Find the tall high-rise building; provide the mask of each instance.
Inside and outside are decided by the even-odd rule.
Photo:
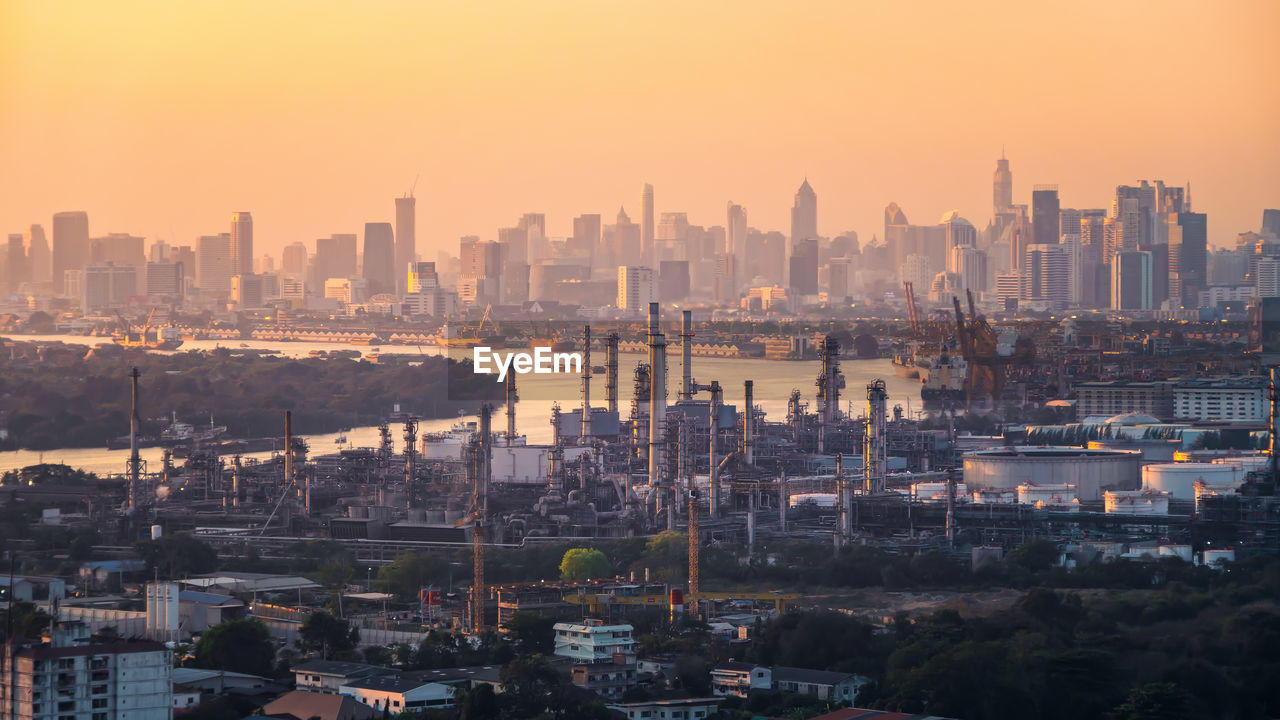
[[[195,249],[191,246],[177,246],[172,248],[170,255],[171,261],[182,266],[184,288],[184,292],[189,288],[196,285],[197,257]]]
[[[50,248],[42,226],[38,224],[31,224],[24,234],[29,271],[32,281],[36,283],[51,283],[51,257]]]
[[[727,205],[726,232],[726,252],[735,257],[735,261],[723,269],[731,270],[749,267],[751,262],[748,256],[747,242],[748,224],[747,212],[744,207],[729,201]],[[725,277],[726,289],[736,297],[736,292],[740,285],[746,278]]]
[[[331,278],[348,278],[357,274],[357,236],[353,234],[338,233],[326,238],[317,238],[311,269],[312,275],[310,285],[315,288],[325,288],[325,281]]]
[[[365,223],[362,271],[370,296],[382,293],[396,293],[396,268],[394,232],[391,223],[383,222]]]
[[[816,194],[808,182],[806,178],[796,193],[791,214],[791,232],[790,241],[794,250],[795,245],[798,241],[818,237],[817,226],[817,199]]]
[[[406,292],[407,275],[406,270],[416,259],[416,200],[411,192],[395,200],[395,269],[396,283],[395,292],[402,295]]]
[[[660,302],[671,303],[683,302],[689,295],[691,282],[690,277],[689,262],[685,260],[665,260],[660,263],[658,278],[658,298]]]
[[[642,250],[642,262],[655,264],[656,260],[654,245],[656,228],[655,227],[654,187],[647,183],[643,186],[641,202],[641,217],[640,221]]]
[[[573,223],[573,234],[567,244],[568,250],[575,255],[585,255],[589,257],[594,257],[596,251],[600,244],[602,227],[600,214],[585,214],[574,218]]]
[[[420,293],[435,290],[440,287],[440,281],[435,262],[415,262],[410,264],[407,279],[408,293]]]
[[[961,279],[961,287],[978,293],[985,292],[988,286],[988,257],[986,252],[972,245],[960,245],[953,248],[951,254],[951,261],[952,271],[959,275]]]
[[[1070,260],[1066,248],[1057,242],[1043,244],[1034,242],[1026,247],[1026,255],[1021,271],[1023,290],[1021,300],[1048,302],[1055,306],[1065,306],[1070,300]]]
[[[1168,239],[1168,256],[1170,279],[1169,296],[1184,306],[1198,302],[1198,292],[1207,286],[1207,217],[1204,213],[1180,212],[1170,217],[1171,222],[1167,223]],[[1177,281],[1172,281],[1176,275]]]
[[[618,266],[618,288],[616,305],[620,309],[638,313],[646,311],[649,303],[657,301],[654,272],[651,268],[643,266]]]
[[[146,295],[151,297],[179,299],[185,294],[184,269],[181,262],[161,261],[148,261],[146,268]]]
[[[89,261],[89,233],[87,212],[82,211],[57,212],[53,217],[53,235],[51,259],[52,279],[55,288],[63,288],[64,274],[67,270],[83,269]]]
[[[1060,242],[1060,204],[1057,185],[1037,185],[1033,187],[1032,200],[1032,242],[1036,244],[1050,244]]]
[[[1152,256],[1150,252],[1136,251],[1122,251],[1116,254],[1111,267],[1111,293],[1112,309],[1121,310],[1151,310],[1153,306],[1153,298],[1151,278],[1152,274]]]
[[[131,295],[141,293],[144,288],[142,284],[146,260],[144,248],[145,242],[144,238],[126,233],[109,233],[108,235],[90,239],[90,263],[97,265],[112,264],[118,266],[126,266],[136,268],[136,277],[140,284]]]
[[[792,254],[789,260],[789,288],[788,295],[798,303],[803,301],[804,296],[816,295],[818,291],[818,243],[816,238],[811,237],[792,240]]]
[[[306,245],[301,242],[293,242],[283,248],[282,261],[282,271],[285,275],[297,278],[302,278],[306,275],[309,255]]]
[[[29,274],[23,234],[8,234],[8,240],[4,249],[3,258],[0,262],[0,267],[4,267],[4,276],[0,280],[0,287],[12,295],[17,293],[20,286],[29,280]]]
[[[231,260],[231,237],[229,233],[198,237],[196,250],[197,266],[197,283],[202,297],[226,298],[230,294],[233,271]]]
[[[232,277],[230,300],[241,308],[256,308],[264,306],[264,290],[263,275],[251,274],[239,274]]]
[[[131,266],[116,266],[108,263],[103,265],[91,265],[83,269],[82,285],[81,310],[86,314],[104,311],[124,306],[130,296],[136,293],[138,269]]]
[[[997,162],[997,168],[994,174],[993,183],[993,215],[998,216],[1008,212],[1012,207],[1013,185],[1012,174],[1009,166],[1009,162],[1002,150],[1002,156]]]
[[[953,272],[960,272],[959,268],[955,266],[955,262],[961,255],[955,252],[957,248],[970,247],[976,247],[978,234],[976,228],[968,221],[960,216],[955,210],[945,213],[940,222],[945,234],[947,270]]]
[[[1264,209],[1261,230],[1261,234],[1280,237],[1280,209]]]
[[[1263,258],[1258,261],[1255,283],[1257,296],[1265,298],[1280,297],[1280,259],[1274,258]]]
[[[253,232],[253,222],[250,212],[241,211],[232,213],[231,224],[231,258],[233,274],[250,274],[254,273],[253,262],[254,255]]]
[[[620,208],[614,225],[605,226],[602,231],[602,242],[607,249],[611,265],[637,265],[641,262],[644,251],[642,229],[640,225],[631,221],[624,209]]]

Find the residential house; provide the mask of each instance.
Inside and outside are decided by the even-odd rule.
[[[751,691],[767,691],[772,688],[773,673],[770,668],[740,661],[724,661],[711,670],[711,682],[713,694],[719,696],[747,697]]]

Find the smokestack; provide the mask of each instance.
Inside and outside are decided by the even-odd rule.
[[[822,402],[818,416],[817,453],[823,455],[825,447],[825,435],[827,428],[833,426],[838,416],[840,374],[838,361],[840,349],[838,341],[828,334],[824,339],[820,349],[821,365],[821,373],[817,380],[818,399]]]
[[[411,510],[414,505],[414,488],[416,476],[416,464],[415,459],[417,436],[417,422],[414,417],[410,416],[404,419],[404,435],[405,447],[404,451],[405,461],[405,484],[407,508]]]
[[[691,366],[692,358],[692,340],[694,336],[692,329],[691,310],[683,310],[682,315],[681,341],[682,361],[682,384],[680,393],[681,399],[687,400],[692,399],[695,392]]]
[[[743,453],[747,464],[754,464],[754,421],[753,398],[753,380],[744,380],[745,405],[743,427]]]
[[[233,459],[232,489],[231,490],[230,506],[234,508],[239,508],[240,486],[241,456],[237,454]]]
[[[848,483],[843,471],[843,453],[837,453],[835,460],[835,478],[837,493],[839,520],[836,536],[836,546],[840,547],[847,543],[852,534],[851,515],[851,496],[849,492]]]
[[[507,426],[507,446],[512,447],[516,435],[516,404],[519,398],[517,392],[516,379],[517,373],[508,373],[506,380],[506,396],[505,400],[506,404]]]
[[[291,422],[291,411],[286,410],[285,414],[284,445],[285,443],[284,466],[284,487],[286,493],[293,480],[293,448]]]
[[[615,332],[608,335],[605,342],[606,362],[606,381],[605,392],[608,411],[616,414],[618,410],[618,373],[619,335]]]
[[[884,493],[886,467],[886,433],[885,428],[887,395],[885,382],[877,378],[867,385],[868,415],[864,435],[864,492],[871,494]]]
[[[590,325],[585,325],[583,339],[584,345],[582,375],[582,402],[580,444],[586,444],[591,434],[590,416],[591,412],[590,383],[592,370],[591,365],[591,330]]]
[[[649,435],[648,439],[649,453],[649,485],[655,489],[661,484],[661,475],[664,458],[663,450],[666,439],[666,407],[665,403],[666,357],[666,345],[665,338],[660,328],[660,317],[659,304],[653,301],[649,307],[650,390],[649,397]]]
[[[136,514],[141,468],[141,462],[139,450],[140,417],[138,380],[141,375],[137,367],[133,367],[130,374],[131,382],[131,399],[132,405],[130,423],[130,456],[128,462],[129,483],[128,492],[128,504],[129,534],[130,540],[136,539]]]
[[[491,426],[492,404],[483,403],[480,410],[480,447],[481,451],[480,466],[480,479],[482,490],[481,505],[480,510],[483,516],[487,516],[487,492],[491,479],[492,468],[491,463]]]
[[[779,504],[779,517],[780,529],[782,533],[787,533],[787,513],[789,502],[789,489],[787,485],[787,479],[785,471],[781,471],[779,478],[778,498]]]
[[[710,434],[709,447],[709,514],[712,519],[717,518],[720,496],[717,445],[719,430],[719,416],[722,399],[720,386],[718,381],[713,381],[710,386],[711,397],[709,409]]]

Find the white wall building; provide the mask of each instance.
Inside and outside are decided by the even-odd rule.
[[[637,312],[643,312],[647,310],[649,303],[656,300],[655,274],[652,268],[641,266],[618,266],[617,299],[616,304],[619,309]]]
[[[1241,377],[1198,380],[1179,383],[1173,387],[1174,417],[1205,421],[1218,420],[1248,422],[1260,422],[1268,418],[1269,408],[1265,379],[1261,377]]]

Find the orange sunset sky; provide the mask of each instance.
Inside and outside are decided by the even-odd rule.
[[[1151,178],[1192,185],[1194,209],[1208,213],[1211,244],[1232,243],[1237,232],[1258,229],[1263,207],[1280,207],[1280,2],[846,2],[382,1],[60,2],[5,0],[0,12],[0,232],[17,232],[62,210],[88,210],[91,233],[130,232],[181,244],[228,229],[231,211],[251,210],[259,253],[394,217],[392,200],[417,180],[419,253],[429,260],[467,233],[490,239],[524,212],[545,211],[549,235],[570,234],[573,215],[597,211],[610,220],[621,204],[637,220],[642,183],[655,184],[657,211],[687,211],[695,224],[723,224],[728,199],[746,205],[752,226],[787,231],[792,194],[806,175],[819,195],[819,232],[858,231],[864,241],[881,232],[883,206],[897,200],[913,223],[931,223],[954,208],[981,228],[991,214],[991,175],[1003,144],[1013,166],[1016,202],[1028,203],[1033,183],[1058,183],[1063,207],[1107,207],[1116,185]]]

